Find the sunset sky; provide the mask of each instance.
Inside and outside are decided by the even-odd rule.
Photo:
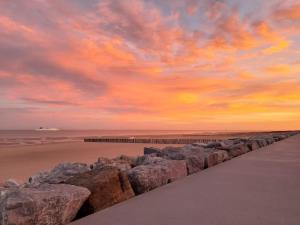
[[[300,129],[300,0],[119,0],[0,0],[0,129],[31,129],[42,126],[72,129],[176,129],[223,130]]]

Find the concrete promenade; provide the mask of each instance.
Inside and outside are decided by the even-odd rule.
[[[300,134],[284,140],[241,156],[198,173],[139,196],[72,223],[72,225],[300,225]]]

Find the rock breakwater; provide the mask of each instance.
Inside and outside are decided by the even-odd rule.
[[[253,137],[245,139],[238,138],[206,143],[198,143],[188,144],[182,147],[167,147],[162,149],[150,147],[144,149],[144,155],[134,158],[133,157],[121,156],[113,159],[99,158],[96,162],[91,165],[80,163],[68,163],[60,164],[50,171],[39,173],[30,177],[26,183],[20,184],[10,180],[0,185],[0,225],[62,225],[67,224],[77,218],[85,216],[154,189],[187,176],[249,152],[282,140],[300,132],[276,132],[268,135]]]

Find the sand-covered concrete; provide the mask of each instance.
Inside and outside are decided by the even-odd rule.
[[[85,225],[89,224],[98,225],[255,225],[299,225],[300,215],[300,135],[295,136],[249,153],[201,172],[134,198],[72,223],[72,225]]]

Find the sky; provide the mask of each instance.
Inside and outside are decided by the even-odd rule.
[[[160,129],[227,130],[275,130],[300,129],[300,0],[129,0],[0,0],[0,129],[31,129],[42,126],[66,129]]]

